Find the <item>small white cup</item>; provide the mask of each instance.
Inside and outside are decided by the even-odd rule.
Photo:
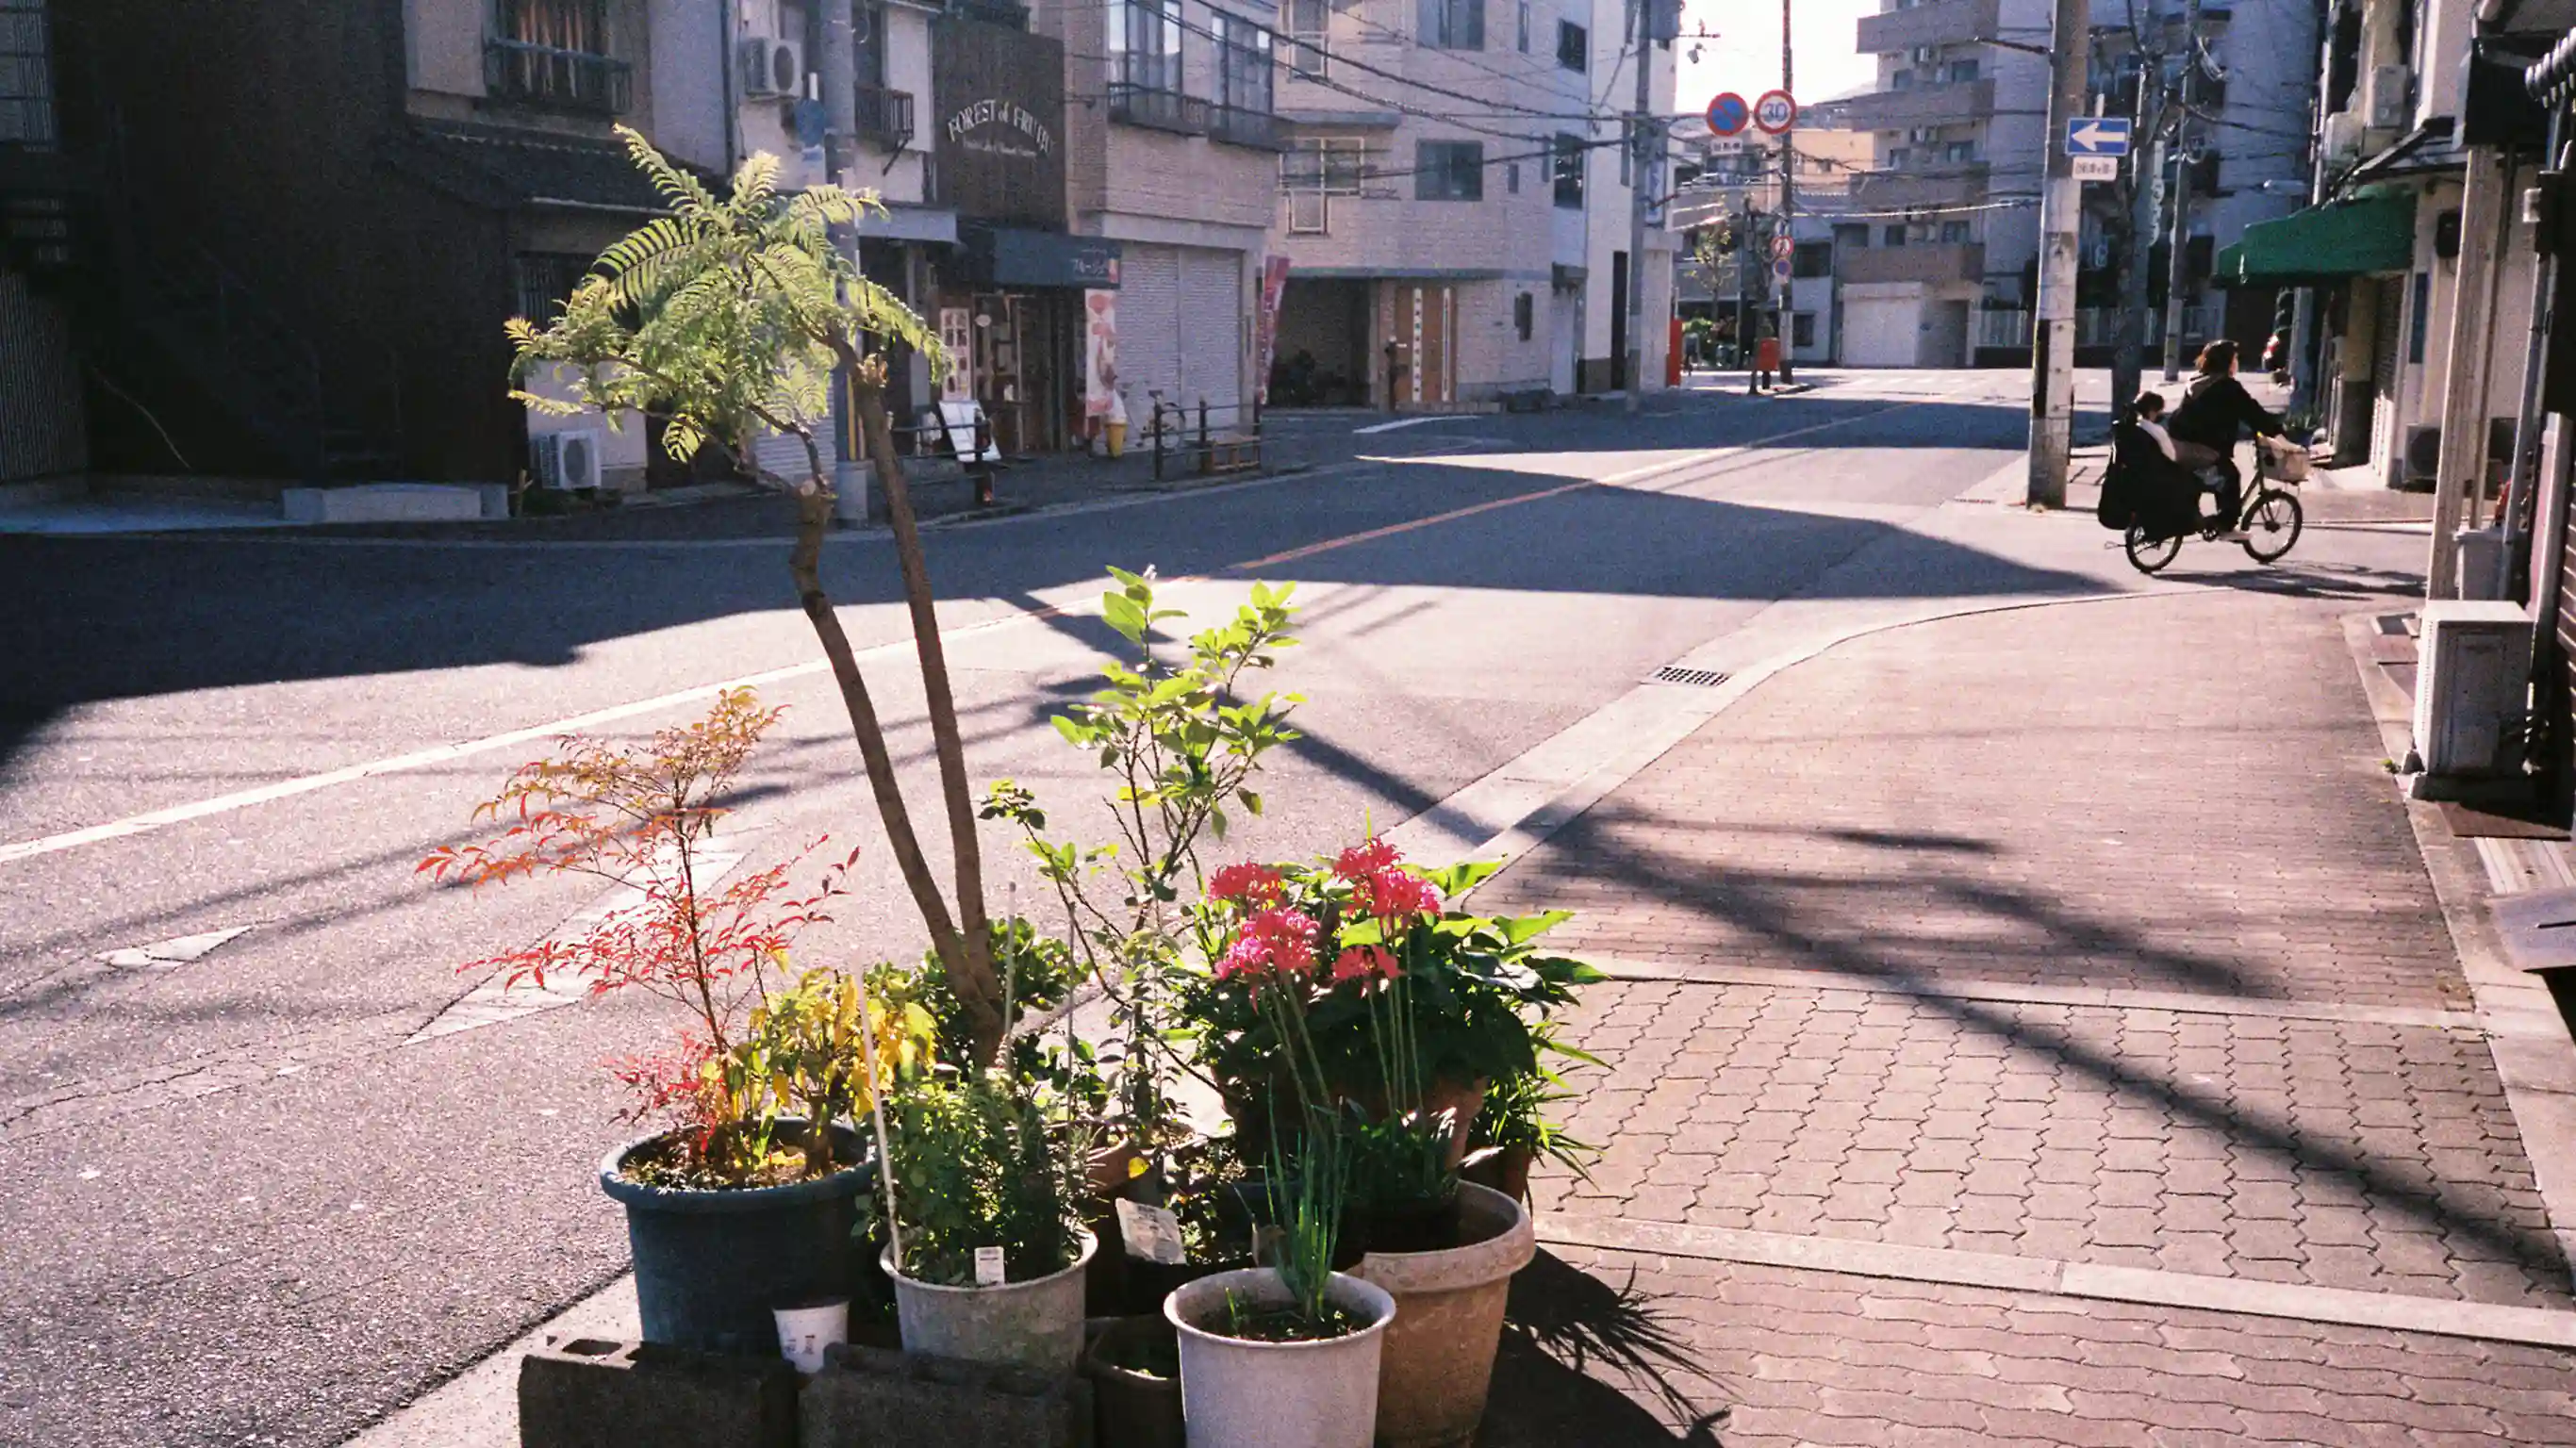
[[[813,1306],[773,1309],[783,1356],[802,1374],[817,1373],[824,1364],[825,1352],[830,1345],[848,1341],[848,1302],[843,1300]]]

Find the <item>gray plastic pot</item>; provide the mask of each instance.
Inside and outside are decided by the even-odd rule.
[[[623,1176],[620,1167],[630,1155],[663,1139],[659,1134],[632,1141],[607,1154],[598,1169],[601,1189],[625,1208],[644,1340],[708,1351],[775,1354],[779,1349],[773,1310],[868,1295],[860,1280],[866,1257],[851,1236],[858,1198],[873,1184],[873,1163],[863,1160],[863,1139],[845,1127],[833,1128],[836,1155],[859,1163],[822,1178],[774,1187],[742,1189],[675,1189],[648,1185]],[[802,1132],[802,1120],[781,1121],[782,1131]]]
[[[1379,1393],[1381,1352],[1399,1308],[1386,1292],[1354,1277],[1335,1273],[1326,1287],[1326,1300],[1368,1320],[1368,1326],[1346,1337],[1314,1342],[1274,1343],[1233,1338],[1216,1331],[1228,1318],[1229,1296],[1263,1310],[1287,1306],[1293,1298],[1275,1270],[1255,1268],[1218,1273],[1187,1284],[1166,1298],[1164,1312],[1177,1331],[1188,1448],[1370,1448]]]
[[[1079,1250],[1072,1264],[1046,1277],[992,1287],[954,1287],[918,1281],[899,1272],[889,1248],[880,1261],[893,1283],[904,1351],[971,1361],[1018,1364],[1056,1376],[1072,1374],[1079,1365],[1085,1337],[1085,1274],[1098,1240],[1086,1229],[1079,1232]]]
[[[1387,1336],[1376,1418],[1376,1437],[1387,1448],[1430,1448],[1471,1442],[1484,1412],[1511,1278],[1535,1256],[1534,1223],[1520,1202],[1486,1187],[1464,1182],[1459,1186],[1459,1246],[1437,1251],[1366,1254],[1352,1274],[1387,1291],[1397,1305],[1397,1319]]]

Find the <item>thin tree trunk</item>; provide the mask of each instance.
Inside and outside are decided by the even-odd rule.
[[[880,384],[850,348],[843,357],[854,380],[852,392],[876,479],[884,489],[924,682],[927,706],[950,826],[957,878],[959,923],[968,970],[952,972],[952,984],[969,1011],[976,1064],[989,1065],[996,1059],[1008,1024],[1002,1016],[983,892],[977,818],[963,756],[962,740],[936,615],[934,599],[906,482],[897,459]]]
[[[819,455],[808,438],[809,460],[815,472],[814,484],[798,494],[798,531],[789,562],[801,604],[833,670],[889,841],[900,870],[973,1024],[980,1032],[986,1015],[998,1021],[998,1014],[968,987],[975,967],[919,845],[876,711],[846,634],[820,581],[819,568],[822,542],[832,517],[833,497],[821,478]]]

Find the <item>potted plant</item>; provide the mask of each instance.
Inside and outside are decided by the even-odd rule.
[[[583,980],[591,994],[633,990],[673,1003],[685,1021],[674,1050],[614,1066],[636,1099],[627,1117],[669,1123],[611,1152],[598,1168],[602,1189],[626,1208],[644,1335],[650,1341],[733,1351],[776,1340],[772,1311],[849,1299],[864,1267],[848,1236],[871,1171],[860,1136],[844,1123],[871,1095],[859,984],[834,970],[786,971],[792,942],[840,892],[845,858],[811,895],[791,895],[789,877],[804,855],[721,882],[725,861],[710,861],[725,797],[750,751],[780,714],[740,689],[722,694],[705,718],[629,746],[570,736],[553,757],[522,766],[475,817],[508,825],[488,841],[436,850],[418,868],[438,880],[477,886],[543,875],[587,875],[619,886],[633,898],[539,944],[469,964],[466,971],[500,970],[510,986]],[[890,1052],[916,1017],[877,1012]]]
[[[1553,1161],[1589,1181],[1589,1163],[1598,1156],[1597,1148],[1574,1137],[1547,1115],[1549,1109],[1575,1095],[1560,1075],[1543,1064],[1546,1054],[1562,1055],[1587,1064],[1600,1064],[1595,1057],[1558,1041],[1553,1022],[1542,1022],[1531,1031],[1543,1062],[1529,1071],[1500,1078],[1491,1084],[1470,1133],[1470,1152],[1462,1166],[1462,1177],[1528,1204],[1532,1166],[1542,1159]]]
[[[1568,916],[1560,911],[1525,917],[1481,917],[1456,908],[1460,899],[1500,867],[1481,863],[1428,872],[1406,866],[1393,848],[1374,838],[1315,865],[1237,865],[1216,872],[1201,912],[1215,965],[1192,1001],[1213,1075],[1230,1087],[1237,1111],[1274,1134],[1289,1102],[1306,1121],[1335,1120],[1365,1252],[1352,1274],[1387,1288],[1400,1308],[1385,1347],[1377,1436],[1397,1448],[1467,1441],[1482,1417],[1510,1279],[1535,1253],[1534,1225],[1518,1199],[1458,1179],[1467,1134],[1491,1083],[1536,1071],[1544,1016],[1600,974],[1576,961],[1541,954],[1533,942]]]
[[[1094,1235],[1079,1225],[1089,1147],[1088,1133],[1050,1122],[1037,1089],[1025,1078],[1001,1072],[960,1074],[945,1067],[916,1073],[886,1093],[884,1125],[888,1161],[885,1268],[892,1279],[904,1347],[911,1352],[977,1361],[1013,1363],[1060,1375],[1076,1370],[1084,1341],[1084,1270],[1096,1248]]]
[[[1329,1129],[1309,1137],[1293,1172],[1275,1166],[1269,1178],[1282,1230],[1270,1249],[1270,1265],[1213,1274],[1175,1289],[1163,1308],[1179,1339],[1179,1373],[1189,1445],[1199,1448],[1366,1448],[1374,1435],[1384,1337],[1400,1308],[1383,1289],[1333,1270],[1348,1178]]]

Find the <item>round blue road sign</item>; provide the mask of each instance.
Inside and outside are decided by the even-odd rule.
[[[1744,99],[1736,93],[1728,92],[1714,96],[1707,109],[1706,118],[1713,134],[1727,136],[1740,134],[1750,122],[1750,108]]]

